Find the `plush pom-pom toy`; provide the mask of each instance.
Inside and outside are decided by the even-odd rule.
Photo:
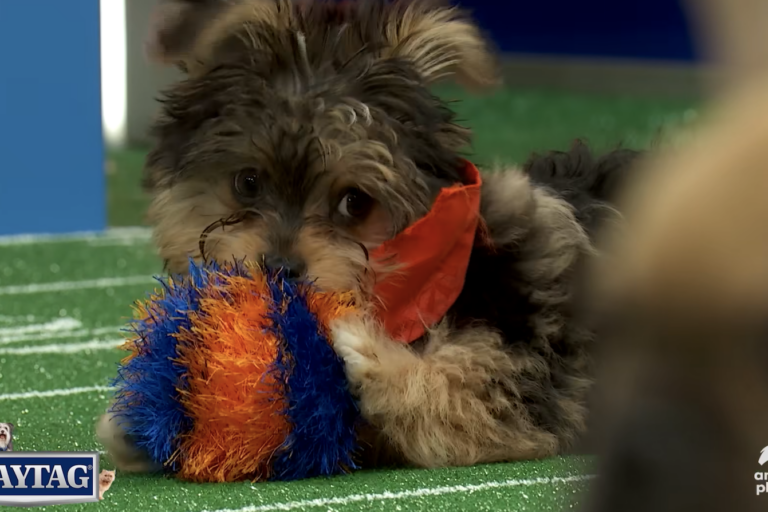
[[[240,264],[227,266],[190,264],[188,275],[159,280],[163,287],[136,307],[137,315],[131,326],[132,338],[122,347],[131,352],[121,363],[115,383],[117,390],[113,410],[123,429],[154,461],[184,480],[203,482],[289,480],[342,473],[354,468],[358,408],[347,387],[343,364],[331,347],[327,327],[331,320],[355,310],[351,295],[324,293],[309,284],[283,280],[280,274]]]

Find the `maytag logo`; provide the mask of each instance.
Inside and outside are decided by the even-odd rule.
[[[98,464],[100,455],[96,452],[0,452],[0,505],[13,506],[33,506],[67,504],[93,502],[99,501]]]

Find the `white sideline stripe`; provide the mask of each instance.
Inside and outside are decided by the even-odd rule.
[[[99,288],[104,288],[148,284],[156,281],[150,276],[141,275],[143,276],[133,276],[74,281],[65,281],[24,285],[16,285],[0,287],[0,296],[7,295],[17,295],[64,291]]]
[[[148,245],[150,239],[141,237],[142,238],[113,238],[101,239],[97,238],[86,242],[89,247],[104,247],[127,246],[133,246],[139,243],[146,244]]]
[[[426,488],[420,488],[397,492],[386,492],[371,494],[356,494],[343,497],[327,498],[269,504],[258,506],[249,506],[237,509],[221,509],[202,512],[259,512],[288,511],[310,507],[326,507],[334,505],[344,505],[362,502],[371,502],[430,496],[436,496],[460,493],[468,493],[492,489],[515,487],[526,487],[538,485],[567,483],[585,481],[595,477],[592,475],[580,475],[567,477],[545,477],[533,479],[513,479],[501,481],[492,481],[479,484],[461,485]]]
[[[4,348],[0,349],[0,355],[27,355],[50,354],[72,354],[92,350],[105,350],[116,349],[126,341],[123,339],[109,340],[102,341],[94,340],[82,343],[58,344],[12,348]]]
[[[8,336],[23,335],[33,333],[57,332],[68,331],[82,327],[82,323],[74,318],[68,317],[63,317],[44,323],[0,328],[0,340]]]
[[[61,389],[57,389],[45,391],[34,391],[19,393],[0,394],[0,401],[6,401],[21,400],[31,398],[46,398],[96,392],[106,392],[114,390],[114,387],[102,386],[92,386],[88,387],[81,387]]]
[[[55,340],[90,336],[93,337],[109,334],[118,334],[123,329],[127,327],[127,326],[119,326],[90,329],[82,329],[63,332],[51,332],[40,334],[29,334],[5,336],[0,336],[0,345],[4,345],[21,342],[30,342],[48,340]]]
[[[149,240],[151,236],[151,231],[149,228],[137,227],[125,227],[123,228],[111,228],[101,232],[76,232],[65,234],[50,234],[20,235],[0,236],[0,246],[27,245],[39,243],[86,242],[103,242],[106,246],[110,240],[119,244],[129,241],[136,241]]]

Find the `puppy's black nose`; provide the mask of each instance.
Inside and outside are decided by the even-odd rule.
[[[280,271],[282,276],[287,279],[296,280],[303,278],[306,271],[306,265],[304,261],[298,258],[292,258],[279,255],[270,255],[265,257],[265,261],[264,262],[267,267],[274,270]]]

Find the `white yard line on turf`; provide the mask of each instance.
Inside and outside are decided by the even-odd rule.
[[[0,401],[7,401],[20,400],[32,398],[47,398],[61,396],[66,396],[78,394],[98,392],[104,392],[113,391],[114,388],[106,386],[92,386],[88,387],[81,387],[49,390],[45,391],[34,391],[18,393],[0,394]]]
[[[82,323],[76,319],[69,317],[58,318],[48,322],[36,324],[19,325],[11,327],[4,327],[0,328],[0,341],[5,337],[22,335],[26,335],[34,333],[51,333],[68,331],[82,327]]]
[[[18,315],[14,316],[0,315],[0,324],[17,325],[20,323],[33,321],[36,317],[33,315]]]
[[[263,512],[301,510],[310,507],[314,508],[365,502],[373,502],[463,493],[513,487],[527,487],[539,485],[569,483],[586,481],[595,477],[592,475],[579,475],[566,477],[545,477],[533,479],[515,479],[485,482],[480,484],[474,484],[412,489],[406,491],[348,495],[344,497],[327,498],[268,504],[257,506],[249,506],[237,509],[220,509],[206,512]]]
[[[94,279],[90,280],[74,281],[65,281],[23,285],[16,285],[0,287],[0,296],[9,295],[17,295],[41,293],[78,290],[84,289],[105,288],[136,285],[143,284],[149,284],[156,281],[150,276],[142,275],[140,276],[132,276]]]
[[[138,227],[126,227],[124,228],[111,228],[101,232],[76,232],[64,234],[44,234],[0,236],[0,246],[27,245],[43,243],[90,242],[97,242],[104,245],[109,245],[109,242],[113,242],[118,245],[133,241],[148,241],[151,236],[151,232],[148,228]]]
[[[49,332],[38,334],[5,335],[0,335],[0,345],[4,345],[22,342],[31,342],[47,340],[61,340],[69,338],[88,337],[95,337],[107,334],[118,334],[127,326],[115,326],[92,329],[81,329],[69,331],[57,332]]]
[[[0,355],[28,355],[51,354],[73,354],[81,352],[97,350],[111,350],[116,349],[126,341],[123,339],[104,340],[106,341],[93,340],[81,343],[67,343],[37,346],[32,346],[13,348],[0,348]]]

